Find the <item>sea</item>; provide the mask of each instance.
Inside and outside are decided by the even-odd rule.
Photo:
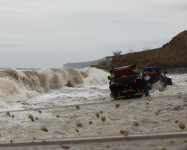
[[[53,93],[59,93],[63,94],[66,90],[66,96],[85,95],[85,97],[92,96],[94,92],[85,94],[83,88],[87,89],[92,88],[108,89],[108,81],[107,77],[109,73],[99,69],[89,67],[82,69],[65,69],[47,68],[43,69],[39,68],[1,68],[0,71],[0,107],[5,107],[8,105],[5,103],[16,102],[29,101],[35,99],[39,97],[44,96],[42,98],[48,99],[49,98],[56,97],[57,94]],[[82,89],[82,92],[78,91]],[[99,93],[94,93],[97,95]],[[37,100],[40,101],[40,98]],[[75,94],[76,92],[77,90],[77,94]]]

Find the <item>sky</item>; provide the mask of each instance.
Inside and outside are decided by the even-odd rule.
[[[103,58],[107,56],[111,56],[116,51],[120,51],[124,54],[130,51],[141,51],[146,49],[157,48],[170,41],[174,36],[187,29],[187,0],[121,0],[0,0],[0,68],[19,68],[23,67],[28,68],[62,68],[65,63],[91,61]]]

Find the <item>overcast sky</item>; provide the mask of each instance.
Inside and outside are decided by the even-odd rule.
[[[124,53],[128,53],[130,48],[135,51],[138,51],[150,48],[157,48],[170,41],[172,37],[187,29],[187,0],[0,0],[0,67],[21,67],[48,68],[53,67],[62,68],[64,63],[73,62],[79,62],[96,60],[112,54],[113,51],[120,50]]]

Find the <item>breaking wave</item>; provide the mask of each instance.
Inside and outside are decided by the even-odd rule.
[[[40,93],[45,93],[51,90],[58,89],[59,89],[65,86],[72,87],[80,85],[98,85],[107,84],[108,82],[107,77],[108,73],[102,70],[94,68],[86,68],[81,70],[67,69],[42,69],[38,71],[26,71],[6,70],[0,71],[0,100],[3,101],[23,101],[28,100],[28,99],[38,95]]]

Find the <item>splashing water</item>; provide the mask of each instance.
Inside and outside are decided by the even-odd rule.
[[[102,70],[94,68],[86,68],[81,70],[67,69],[42,69],[38,71],[24,71],[6,70],[0,71],[0,100],[3,101],[25,101],[33,97],[38,95],[40,93],[46,93],[50,91],[55,89],[59,89],[65,86],[70,87],[74,87],[80,85],[98,85],[107,84],[108,82],[107,77],[108,73]]]

